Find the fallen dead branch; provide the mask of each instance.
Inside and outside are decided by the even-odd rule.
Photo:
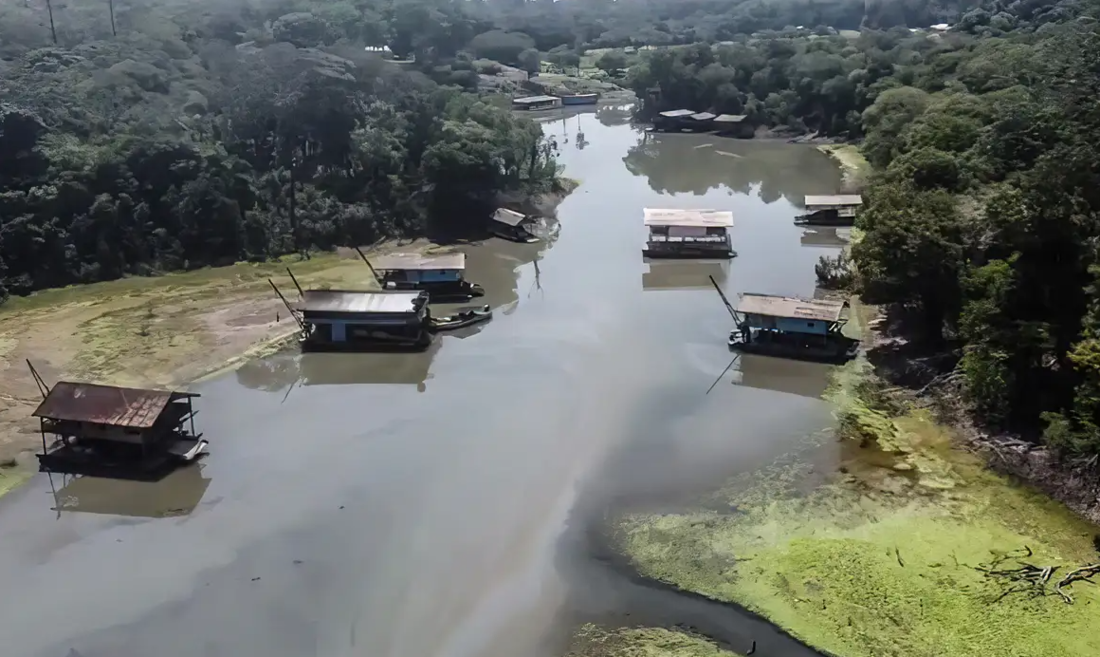
[[[993,602],[997,602],[1012,594],[1027,593],[1034,597],[1056,594],[1067,604],[1073,604],[1073,598],[1065,589],[1076,582],[1083,581],[1096,584],[1091,578],[1100,574],[1100,563],[1091,564],[1077,568],[1067,573],[1053,585],[1053,589],[1047,589],[1054,575],[1062,566],[1038,566],[1021,560],[1033,556],[1032,550],[1025,545],[1022,550],[1006,553],[995,558],[989,563],[976,565],[975,570],[983,573],[988,577],[1008,582],[1007,586]],[[1013,565],[1005,566],[1013,561]]]

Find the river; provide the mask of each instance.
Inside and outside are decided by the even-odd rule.
[[[730,297],[741,291],[813,295],[815,262],[843,242],[835,233],[811,233],[791,223],[802,195],[834,193],[841,176],[827,157],[807,146],[678,135],[647,137],[627,123],[627,107],[605,107],[545,122],[544,129],[558,140],[566,174],[582,183],[559,207],[557,236],[534,246],[491,241],[468,247],[468,278],[485,286],[497,317],[471,335],[445,337],[422,355],[277,355],[200,386],[198,425],[212,444],[206,462],[154,485],[41,477],[0,501],[0,633],[4,654],[22,657],[231,657],[510,657],[551,653],[576,619],[623,616],[654,623],[685,622],[735,642],[759,639],[758,655],[783,657],[814,654],[755,618],[634,582],[592,555],[580,529],[614,501],[660,503],[732,472],[766,463],[803,435],[829,426],[824,367],[747,356],[727,372],[730,318],[705,276],[715,274]],[[642,209],[647,206],[733,210],[735,260],[711,266],[642,262]]]

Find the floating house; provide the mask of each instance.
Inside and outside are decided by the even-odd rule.
[[[530,243],[539,242],[538,238],[532,233],[531,228],[535,221],[534,217],[501,207],[495,211],[489,220],[489,229],[492,234],[507,240]]]
[[[661,112],[654,118],[653,125],[654,129],[660,131],[680,131],[693,126],[693,120],[690,118],[697,113],[693,110],[687,109],[680,109]]]
[[[729,231],[733,224],[732,212],[711,210],[653,209],[647,207],[644,211],[644,224],[649,232],[643,256],[654,258],[728,259],[736,256]]]
[[[546,95],[535,96],[513,99],[512,104],[513,109],[528,111],[548,109],[558,107],[563,103],[559,97]]]
[[[600,97],[600,93],[585,93],[583,94],[576,94],[562,95],[559,97],[562,105],[565,106],[590,105],[594,105],[598,103]]]
[[[846,313],[850,305],[845,301],[810,299],[750,293],[742,293],[733,314],[737,327],[729,336],[729,346],[742,352],[828,362],[842,362],[854,356],[858,348],[858,342],[843,335],[841,331],[847,320]]]
[[[755,130],[747,115],[740,115],[722,114],[714,118],[710,123],[718,136],[738,138],[753,138]]]
[[[431,344],[429,298],[426,291],[367,292],[340,290],[304,290],[300,301],[293,306],[302,329],[300,342],[304,350],[358,350],[369,351],[408,350],[415,351],[427,348]]]
[[[41,472],[146,481],[160,480],[179,467],[201,456],[208,442],[195,433],[193,399],[199,397],[197,393],[121,387],[62,381],[52,387],[32,415],[39,418],[43,452],[38,457]],[[47,434],[54,436],[54,440],[48,442]]]
[[[805,196],[806,213],[797,217],[795,221],[799,225],[853,226],[858,209],[862,206],[862,197],[858,195],[826,195],[824,196]]]
[[[464,253],[450,253],[427,256],[415,254],[393,254],[376,258],[370,265],[383,289],[400,291],[421,290],[428,292],[431,303],[460,303],[484,295],[484,289],[480,286],[466,281],[464,277],[466,257]]]

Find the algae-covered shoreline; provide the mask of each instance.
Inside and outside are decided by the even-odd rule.
[[[864,361],[839,369],[831,397],[837,408],[840,442],[818,438],[763,471],[732,478],[724,488],[700,499],[696,507],[673,513],[630,513],[616,520],[617,545],[641,575],[719,600],[738,603],[820,650],[844,657],[952,655],[962,657],[996,655],[1069,656],[1100,653],[1100,636],[1087,630],[1100,621],[1100,594],[1089,584],[1076,583],[1067,588],[1075,604],[1066,604],[1053,585],[1075,567],[1100,560],[1092,543],[1094,528],[1058,503],[985,469],[979,457],[956,448],[949,430],[936,424],[928,413],[886,393]],[[1025,564],[1054,569],[1046,587],[1032,587],[981,570],[997,563],[1000,570]],[[822,450],[839,452],[840,467],[826,469],[814,464]]]

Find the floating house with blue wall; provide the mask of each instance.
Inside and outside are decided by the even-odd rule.
[[[729,347],[745,352],[821,361],[842,361],[854,356],[858,348],[858,342],[841,334],[847,319],[848,301],[812,299],[751,293],[742,293],[733,314],[737,328],[730,334]]]
[[[340,290],[304,290],[300,301],[294,307],[298,320],[302,327],[301,342],[303,350],[355,350],[374,351],[426,349],[431,343],[429,297],[426,291],[367,292]]]
[[[485,294],[481,286],[464,280],[466,254],[457,252],[434,255],[404,254],[392,254],[375,258],[370,264],[383,290],[406,291],[425,290],[433,303],[460,303]]]

